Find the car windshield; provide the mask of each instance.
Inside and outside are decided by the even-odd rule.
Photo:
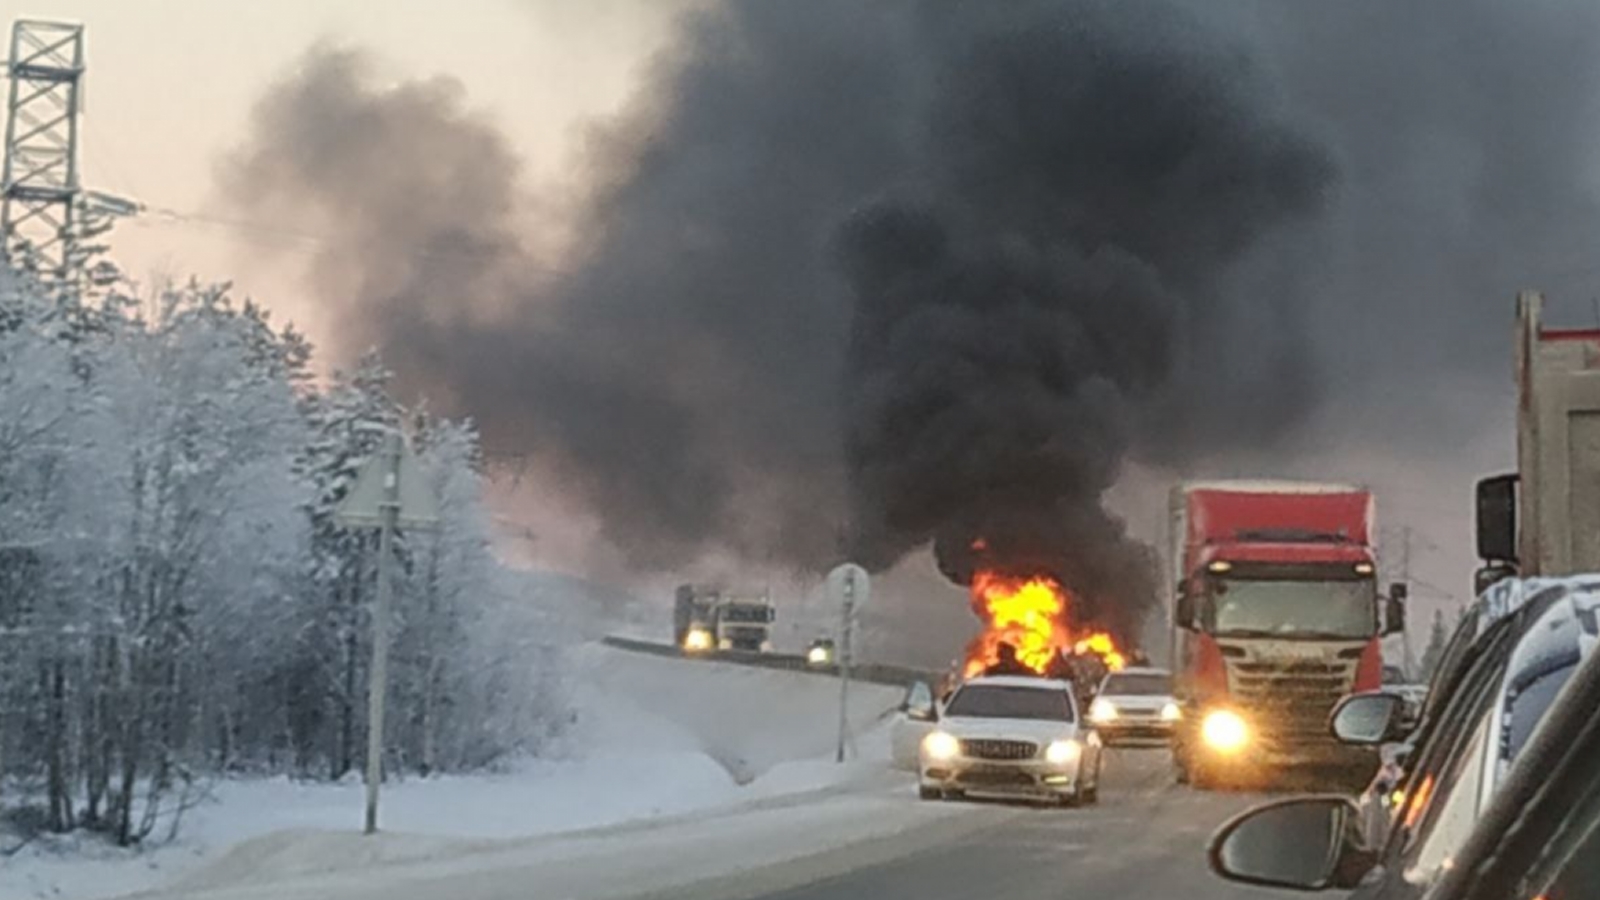
[[[1163,673],[1117,673],[1108,676],[1100,693],[1122,696],[1161,696],[1170,695],[1172,691],[1171,675]]]
[[[1209,630],[1218,636],[1236,635],[1359,638],[1371,636],[1375,630],[1374,583],[1369,580],[1324,581],[1269,579],[1219,579],[1213,582],[1209,606]]]
[[[1069,696],[1062,690],[1003,685],[969,685],[958,691],[947,706],[946,715],[956,717],[1045,720],[1069,722],[1074,720]]]

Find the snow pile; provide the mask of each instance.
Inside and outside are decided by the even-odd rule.
[[[354,777],[337,784],[280,778],[219,781],[210,799],[187,813],[178,842],[134,853],[83,840],[35,843],[0,865],[0,898],[101,898],[173,884],[206,887],[329,873],[379,863],[412,864],[506,850],[506,840],[563,834],[573,841],[629,832],[644,836],[665,824],[840,801],[844,793],[904,785],[886,774],[887,744],[881,726],[857,739],[858,761],[840,767],[830,757],[836,725],[837,681],[813,675],[647,657],[596,647],[574,653],[578,721],[565,738],[563,759],[526,760],[495,774],[399,780],[384,786],[381,820],[385,833],[379,840],[360,840],[363,787]],[[856,706],[864,726],[877,719],[897,692],[863,685]]]

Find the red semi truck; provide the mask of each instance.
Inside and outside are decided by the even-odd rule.
[[[1176,692],[1184,714],[1172,745],[1178,780],[1200,787],[1258,779],[1289,769],[1324,771],[1342,781],[1364,781],[1377,763],[1368,750],[1340,745],[1328,732],[1328,714],[1343,694],[1380,687],[1383,668],[1381,637],[1403,629],[1405,585],[1394,585],[1382,602],[1377,589],[1373,495],[1359,487],[1276,481],[1221,481],[1181,484],[1171,493],[1169,557],[1173,564],[1172,653]]]

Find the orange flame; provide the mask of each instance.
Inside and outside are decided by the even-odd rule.
[[[1000,647],[1005,643],[1015,648],[1018,662],[1035,673],[1046,675],[1063,653],[1099,656],[1109,670],[1124,668],[1125,661],[1108,632],[1094,632],[1075,635],[1066,624],[1070,595],[1056,581],[1041,577],[1025,579],[1005,576],[994,572],[982,571],[975,575],[972,584],[972,603],[974,611],[985,623],[985,630],[968,645],[963,672],[967,678],[977,675],[1000,663]]]

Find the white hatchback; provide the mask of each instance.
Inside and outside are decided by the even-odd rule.
[[[952,798],[970,794],[1052,800],[1068,805],[1097,800],[1103,749],[1098,732],[1082,724],[1072,687],[1068,682],[1025,676],[994,676],[969,680],[956,690],[944,707],[937,727],[921,741],[918,767],[920,795],[925,799]]]

